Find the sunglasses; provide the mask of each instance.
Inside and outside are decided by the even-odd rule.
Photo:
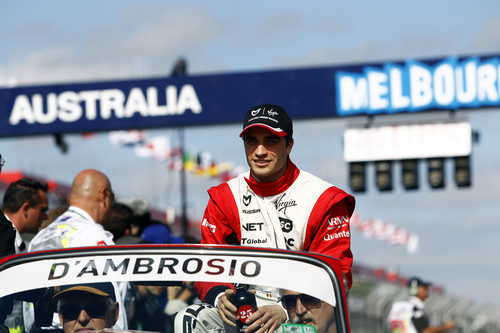
[[[115,198],[115,194],[114,193],[111,189],[107,188],[106,187],[105,192],[109,192],[110,197],[112,202],[114,202]]]
[[[95,302],[90,302],[82,305],[78,304],[72,304],[72,303],[60,305],[59,309],[64,319],[69,321],[76,320],[80,314],[83,309],[91,318],[96,318],[103,317],[106,313],[108,309],[108,304],[104,301],[93,301]]]
[[[305,307],[309,309],[314,308],[319,308],[321,305],[321,300],[318,299],[312,296],[305,294],[300,294],[296,295],[286,295],[282,296],[281,301],[284,307],[289,310],[296,308],[297,303],[297,299],[300,299],[302,305]]]

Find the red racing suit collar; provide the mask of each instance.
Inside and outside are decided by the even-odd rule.
[[[245,179],[245,180],[253,192],[258,195],[264,197],[273,196],[283,192],[287,190],[293,183],[297,178],[300,172],[300,171],[288,157],[287,168],[285,174],[281,178],[274,182],[258,182],[253,176],[250,171],[250,177]]]

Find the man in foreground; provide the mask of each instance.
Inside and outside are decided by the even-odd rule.
[[[348,288],[352,285],[351,269],[352,255],[350,248],[350,227],[349,222],[355,206],[354,197],[311,174],[297,168],[290,159],[289,155],[294,145],[292,120],[281,106],[265,104],[254,107],[248,111],[245,117],[241,134],[250,171],[239,176],[208,191],[210,197],[201,226],[203,244],[230,244],[307,251],[325,254],[340,259]],[[249,331],[265,332],[277,329],[288,318],[285,309],[278,303],[281,298],[281,291],[277,289],[252,286],[255,291],[258,309],[247,321]],[[234,327],[237,319],[236,308],[229,300],[234,293],[234,286],[230,284],[203,283],[196,283],[196,289],[201,300],[216,307],[225,324]]]
[[[317,333],[332,333],[336,331],[334,312],[333,306],[321,300],[309,295],[303,294],[288,290],[284,290],[281,302],[288,313],[289,319],[292,324],[298,324],[313,325]]]
[[[75,285],[63,286],[53,297],[57,302],[57,310],[59,319],[65,333],[71,333],[79,331],[88,330],[97,331],[106,328],[111,328],[117,321],[119,313],[119,307],[112,284],[108,282],[106,283],[96,283],[84,285]]]

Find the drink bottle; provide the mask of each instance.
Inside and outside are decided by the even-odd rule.
[[[245,328],[248,326],[246,323],[247,318],[251,316],[257,309],[256,300],[254,294],[248,290],[248,286],[244,284],[235,284],[236,292],[231,297],[231,302],[235,305],[237,309],[237,313],[240,318],[237,322],[238,327],[240,332],[244,332]]]

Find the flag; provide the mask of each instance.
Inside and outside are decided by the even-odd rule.
[[[170,140],[166,137],[160,136],[158,137],[154,137],[146,140],[141,144],[137,144],[134,149],[135,154],[141,158],[145,158],[152,157],[158,160],[165,160],[171,156]]]

